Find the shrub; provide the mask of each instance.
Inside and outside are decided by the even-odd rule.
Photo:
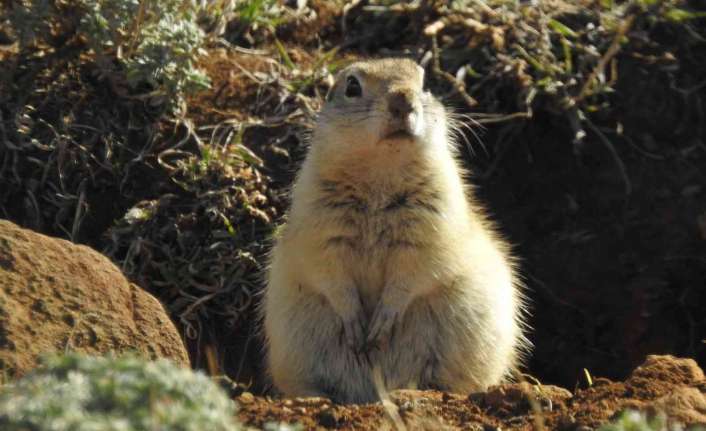
[[[122,95],[147,99],[153,104],[164,104],[168,111],[178,113],[184,111],[184,96],[209,87],[209,80],[206,74],[194,65],[198,55],[202,53],[207,38],[198,24],[203,14],[217,14],[216,10],[202,8],[197,1],[164,0],[157,2],[148,2],[136,0],[28,0],[16,3],[10,20],[24,50],[30,48],[45,51],[47,47],[62,45],[58,41],[71,41],[78,44],[93,56],[103,76],[108,78],[115,90]]]
[[[149,362],[133,357],[89,357],[72,354],[46,359],[42,367],[18,381],[0,389],[0,429],[8,431],[28,430],[75,431],[104,430],[126,431],[137,430],[199,430],[229,431],[242,429],[234,420],[234,404],[216,384],[203,374],[180,368],[165,360]]]
[[[678,424],[670,424],[666,417],[662,412],[654,415],[648,415],[643,412],[628,410],[621,413],[614,421],[599,428],[599,431],[679,431],[685,428]],[[698,426],[694,427],[689,427],[690,430],[697,431],[706,431],[703,426]]]

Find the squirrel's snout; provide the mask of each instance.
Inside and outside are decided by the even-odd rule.
[[[423,126],[423,121],[420,101],[412,89],[403,88],[390,92],[387,98],[387,106],[389,113],[389,117],[386,134],[398,133],[399,132],[409,135],[416,136],[420,134]]]
[[[402,91],[398,91],[391,94],[388,99],[388,109],[392,117],[398,119],[402,119],[415,110],[414,101],[414,97],[408,92]]]

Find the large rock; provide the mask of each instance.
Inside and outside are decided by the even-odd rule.
[[[179,334],[158,300],[135,285],[128,282],[119,269],[105,257],[92,249],[63,240],[49,237],[21,228],[5,220],[0,220],[0,378],[17,378],[36,366],[39,355],[51,352],[75,351],[96,354],[133,352],[150,358],[165,357],[184,367],[189,365],[188,355]]]

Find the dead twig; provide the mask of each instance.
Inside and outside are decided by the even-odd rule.
[[[598,137],[601,142],[605,145],[615,162],[619,170],[620,175],[624,184],[625,195],[628,196],[632,193],[632,185],[627,173],[625,165],[611,141],[601,132],[599,128],[594,125],[588,118],[584,118],[583,120],[588,126]]]
[[[609,61],[619,52],[622,39],[630,29],[637,15],[632,14],[626,18],[618,29],[610,45],[598,63],[584,83],[578,96],[573,99],[572,101],[574,105],[579,103],[589,95],[594,82],[597,78],[599,74],[603,72]]]
[[[86,186],[87,178],[84,178],[81,182],[79,186],[79,193],[74,215],[74,218],[72,226],[71,234],[70,238],[72,242],[77,242],[79,230],[82,223],[87,213],[84,210],[86,198]]]
[[[481,125],[489,124],[493,124],[506,122],[518,119],[528,119],[532,118],[532,112],[530,108],[527,112],[519,112],[503,115],[504,114],[489,115],[484,118],[474,118],[475,122]]]
[[[444,26],[443,21],[438,21],[429,25],[425,30],[425,34],[430,37],[431,42],[432,62],[432,71],[436,77],[440,77],[449,83],[453,88],[461,97],[469,108],[472,108],[478,105],[478,101],[476,100],[467,93],[465,84],[456,79],[456,77],[442,69],[440,63],[440,57],[438,44],[436,35]]]

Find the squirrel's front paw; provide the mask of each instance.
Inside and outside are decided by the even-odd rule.
[[[394,326],[401,322],[403,311],[401,307],[388,305],[381,301],[378,304],[372,316],[366,342],[370,346],[379,346],[387,340],[391,333]]]

